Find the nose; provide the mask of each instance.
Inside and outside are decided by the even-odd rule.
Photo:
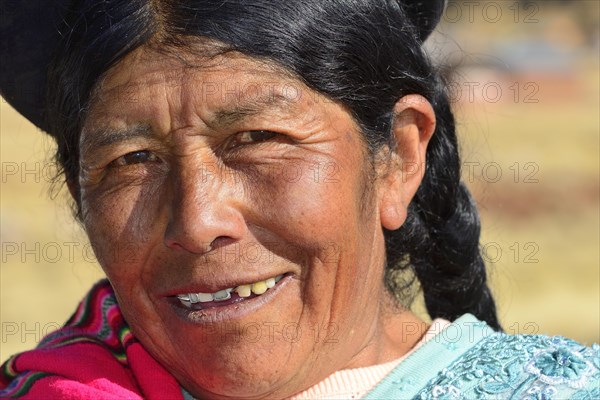
[[[242,214],[235,204],[239,204],[234,188],[217,174],[207,174],[204,169],[184,167],[171,179],[171,198],[169,202],[169,218],[163,241],[167,247],[174,250],[185,251],[196,254],[202,254],[241,240],[247,228]]]

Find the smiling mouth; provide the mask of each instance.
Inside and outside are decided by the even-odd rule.
[[[217,307],[239,302],[259,296],[263,294],[276,285],[284,276],[283,274],[261,281],[240,285],[235,287],[223,289],[213,293],[186,293],[175,296],[186,309],[193,310],[199,310],[208,308]]]

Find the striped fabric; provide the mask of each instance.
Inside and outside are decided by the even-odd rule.
[[[154,360],[134,337],[124,320],[119,308],[113,291],[107,280],[102,280],[95,285],[82,301],[73,315],[62,328],[46,336],[35,349],[13,356],[2,365],[0,372],[0,398],[51,399],[113,399],[117,398],[138,399],[183,399],[182,395],[176,380]]]

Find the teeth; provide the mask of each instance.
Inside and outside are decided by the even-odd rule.
[[[202,302],[208,302],[213,300],[213,295],[209,293],[188,293],[190,294],[185,294],[179,295],[177,296],[180,301],[185,302],[189,302],[193,304],[195,303]]]
[[[223,301],[228,299],[232,297],[231,296],[230,291],[233,289],[226,289],[214,293],[213,295],[212,293],[212,299],[213,297],[214,301]]]
[[[198,293],[199,301],[200,302],[208,302],[213,301],[213,295],[209,293]]]
[[[237,287],[236,290],[239,296],[243,298],[249,297],[251,294],[251,285],[241,285]]]
[[[177,295],[177,297],[183,305],[189,308],[192,304],[209,302],[213,301],[218,302],[227,300],[231,298],[231,292],[237,292],[238,296],[242,298],[247,298],[253,293],[256,295],[264,294],[267,290],[274,287],[283,277],[283,275],[278,275],[278,276],[250,284],[239,285],[235,288],[229,288],[218,291],[214,293],[190,293]]]
[[[182,301],[186,301],[188,302],[190,301],[189,294],[180,294],[182,295],[177,295],[178,299]]]
[[[251,288],[253,293],[259,295],[263,294],[264,293],[268,290],[268,288],[264,280],[259,282],[253,283]]]
[[[191,307],[192,305],[193,304],[189,301],[183,300],[180,299],[180,301],[183,305],[187,307]]]

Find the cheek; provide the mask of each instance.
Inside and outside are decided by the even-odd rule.
[[[164,338],[163,328],[157,316],[149,295],[156,286],[156,277],[148,260],[162,240],[156,225],[160,222],[161,191],[154,185],[145,185],[139,184],[112,191],[89,191],[82,202],[86,209],[84,220],[85,228],[97,258],[114,288],[121,309],[128,323],[138,337],[144,338],[151,337],[150,342]],[[164,348],[168,349],[168,343],[161,343]]]
[[[363,176],[341,162],[333,175],[314,174],[314,164],[306,165],[302,168],[292,168],[299,173],[279,174],[263,184],[259,185],[260,189],[252,191],[256,204],[262,204],[261,212],[257,218],[288,246],[287,257],[310,267],[302,271],[305,275],[303,291],[311,307],[320,307],[337,302],[332,296],[347,299],[352,296],[355,288],[366,282],[357,282],[356,277],[366,275],[372,250],[374,212],[371,205],[364,206],[366,188]]]
[[[131,185],[113,190],[102,190],[98,188],[82,193],[83,223],[98,260],[109,275],[115,270],[123,273],[136,271],[135,266],[143,261],[146,252],[154,242],[160,239],[157,235],[156,225],[160,223],[160,203],[164,195],[159,183]]]
[[[333,240],[340,239],[348,233],[348,229],[357,228],[362,192],[356,173],[347,173],[349,160],[342,159],[338,161],[330,158],[303,160],[297,159],[262,165],[256,169],[249,180],[247,192],[253,206],[250,212],[253,217],[276,230],[276,234],[294,243],[322,243],[325,237]]]

